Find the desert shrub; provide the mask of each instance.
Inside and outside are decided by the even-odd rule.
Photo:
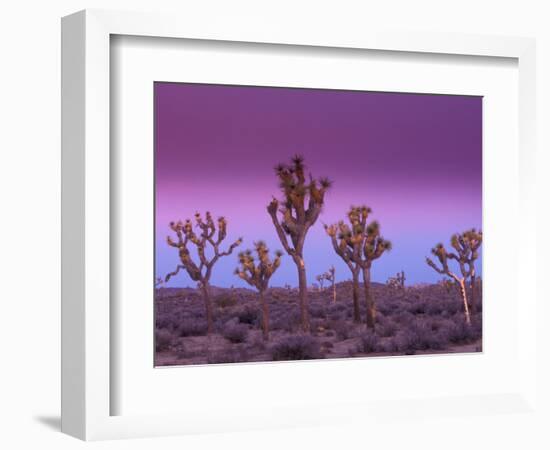
[[[413,314],[407,311],[402,311],[393,315],[393,320],[398,324],[399,328],[407,327],[411,325],[415,320],[415,318]]]
[[[169,316],[167,315],[161,315],[157,313],[155,320],[155,321],[156,328],[162,329],[166,329],[170,327],[172,322]]]
[[[481,337],[481,322],[476,320],[473,321],[471,326],[465,322],[463,314],[459,313],[452,317],[452,319],[447,321],[446,326],[442,331],[446,333],[447,338],[449,342],[457,344],[463,344],[475,341]]]
[[[257,308],[251,307],[246,307],[238,312],[237,315],[240,323],[252,325],[257,325],[259,321],[259,312]]]
[[[214,351],[208,353],[207,358],[207,364],[221,364],[242,362],[246,362],[249,359],[247,350],[242,348],[236,349],[228,347],[222,350]]]
[[[398,332],[393,340],[396,350],[396,351],[403,352],[406,354],[414,354],[416,350],[416,335],[412,330],[406,329],[408,330],[401,330]]]
[[[325,320],[323,319],[312,319],[310,322],[311,330],[315,332],[319,331],[323,331],[327,328],[327,324]]]
[[[416,302],[411,303],[408,309],[409,312],[413,314],[426,314],[427,304],[425,301],[421,300],[414,301]]]
[[[390,337],[394,336],[397,331],[398,327],[396,323],[392,319],[388,318],[384,318],[383,320],[379,320],[379,322],[376,327],[376,333],[381,337]]]
[[[379,339],[377,335],[374,332],[368,331],[362,334],[361,333],[357,350],[362,353],[370,353],[374,352],[378,349],[378,345]]]
[[[157,329],[155,332],[155,347],[157,352],[164,351],[168,350],[172,342],[173,337],[171,332],[166,329]]]
[[[462,302],[456,299],[451,299],[453,300],[447,300],[444,305],[444,310],[450,315],[459,314],[463,314],[463,310],[462,309],[463,307]]]
[[[391,315],[398,311],[406,309],[408,304],[400,300],[393,299],[388,301],[387,299],[384,301],[379,301],[377,304],[377,311],[382,314],[387,315],[385,316]]]
[[[220,308],[226,308],[234,306],[237,304],[237,300],[235,296],[225,293],[217,296],[216,295],[215,301],[216,305]]]
[[[309,311],[312,318],[325,318],[326,314],[325,307],[324,307],[320,305],[310,305]]]
[[[184,319],[180,324],[177,331],[178,336],[182,337],[195,336],[202,336],[206,335],[207,331],[207,326],[206,321],[202,320],[192,319]]]
[[[222,332],[223,337],[233,343],[241,343],[247,340],[249,331],[248,326],[243,324],[230,324],[225,327]]]
[[[266,349],[266,342],[259,336],[253,340],[249,344],[247,348],[248,349],[254,350],[262,352]]]
[[[272,360],[276,361],[287,360],[303,360],[318,359],[322,357],[322,356],[318,342],[312,337],[308,335],[296,335],[287,337],[272,346],[271,351]]]
[[[290,333],[298,329],[301,323],[300,315],[299,311],[293,310],[288,311],[279,311],[276,315],[271,313],[270,319],[270,323],[271,329],[276,330],[282,330]]]
[[[341,312],[345,312],[346,308],[346,306],[344,303],[340,302],[339,303],[335,303],[330,305],[328,308],[328,312],[331,314]]]
[[[350,338],[351,334],[352,328],[349,323],[344,320],[330,320],[327,326],[335,332],[336,336],[339,340],[345,340]]]
[[[394,339],[395,346],[398,351],[407,354],[412,354],[419,350],[440,350],[445,348],[448,342],[447,333],[442,329],[434,329],[432,323],[425,320],[417,320],[405,329],[398,331]]]
[[[377,344],[376,347],[376,351],[384,353],[391,353],[396,352],[398,351],[397,346],[395,340],[395,338],[391,337],[393,338],[384,338],[379,339]]]

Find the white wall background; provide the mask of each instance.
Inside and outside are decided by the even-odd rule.
[[[539,240],[548,250],[548,237],[542,234],[548,227],[548,201],[545,194],[550,192],[548,178],[550,138],[550,13],[545,0],[463,0],[459,2],[446,0],[326,1],[279,0],[267,2],[240,0],[225,1],[63,0],[52,1],[20,0],[3,3],[0,7],[0,194],[2,215],[0,219],[0,340],[2,349],[0,363],[0,447],[11,449],[43,447],[65,449],[80,448],[87,445],[59,433],[60,283],[59,259],[60,129],[60,17],[86,7],[151,11],[171,10],[206,18],[213,14],[225,16],[237,26],[239,21],[264,16],[284,26],[288,23],[332,27],[364,27],[385,22],[389,28],[434,31],[464,31],[478,33],[531,36],[538,37],[539,206],[542,212]],[[94,443],[94,448],[149,448],[156,445],[171,448],[212,449],[216,448],[263,449],[306,447],[311,448],[360,448],[369,446],[369,431],[366,423],[363,429],[334,428],[290,430],[237,434]],[[520,427],[516,417],[498,417],[498,432],[482,433],[493,423],[491,418],[480,418],[478,426],[460,427],[466,422],[457,418],[457,433],[440,443],[442,448],[546,448],[548,441],[537,440],[533,431],[538,424],[523,421]],[[380,448],[422,448],[437,428],[437,422],[420,423],[405,421],[399,430],[388,430],[387,441],[375,444]],[[547,344],[539,350],[550,356],[549,332],[543,329],[540,336]],[[545,277],[541,248],[539,255],[539,274]],[[548,380],[548,355],[542,360]],[[549,312],[545,302],[540,305]]]

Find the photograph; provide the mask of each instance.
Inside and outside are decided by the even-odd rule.
[[[154,252],[154,367],[178,366],[482,352],[483,277],[482,262],[482,198],[483,96],[284,87],[163,82],[154,82]]]

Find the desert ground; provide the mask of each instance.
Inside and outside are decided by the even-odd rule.
[[[481,352],[482,325],[481,288],[477,291],[478,305],[472,313],[471,325],[466,324],[461,300],[457,289],[444,284],[432,284],[398,287],[375,283],[371,287],[376,304],[376,324],[374,332],[366,329],[365,323],[353,323],[352,282],[336,283],[336,302],[331,288],[308,290],[311,333],[302,333],[300,325],[298,290],[290,287],[276,287],[268,289],[266,296],[269,306],[269,341],[263,340],[261,329],[261,312],[257,292],[243,288],[210,288],[214,310],[214,332],[207,337],[204,303],[199,291],[192,288],[157,288],[155,296],[155,366],[211,364],[250,362],[404,355]],[[361,296],[361,318],[365,317],[364,300]]]

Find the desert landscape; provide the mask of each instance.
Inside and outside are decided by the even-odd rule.
[[[365,323],[353,323],[352,282],[336,283],[336,303],[331,288],[310,290],[311,333],[305,334],[301,331],[298,290],[289,288],[270,288],[266,295],[270,313],[270,340],[266,342],[262,337],[260,308],[257,301],[257,295],[253,290],[242,288],[212,288],[215,313],[214,332],[208,337],[203,299],[196,289],[156,288],[156,351],[155,362],[156,366],[335,358],[478,352],[482,350],[482,312],[481,301],[472,317],[472,326],[466,324],[460,300],[454,287],[444,283],[403,287],[372,283],[372,290],[377,303],[376,326],[374,332],[366,330]],[[365,307],[360,304],[361,314],[365,314]],[[479,283],[476,288],[481,292]]]
[[[482,352],[481,98],[309,89],[156,83],[155,268],[155,366],[173,366],[475,352]]]

